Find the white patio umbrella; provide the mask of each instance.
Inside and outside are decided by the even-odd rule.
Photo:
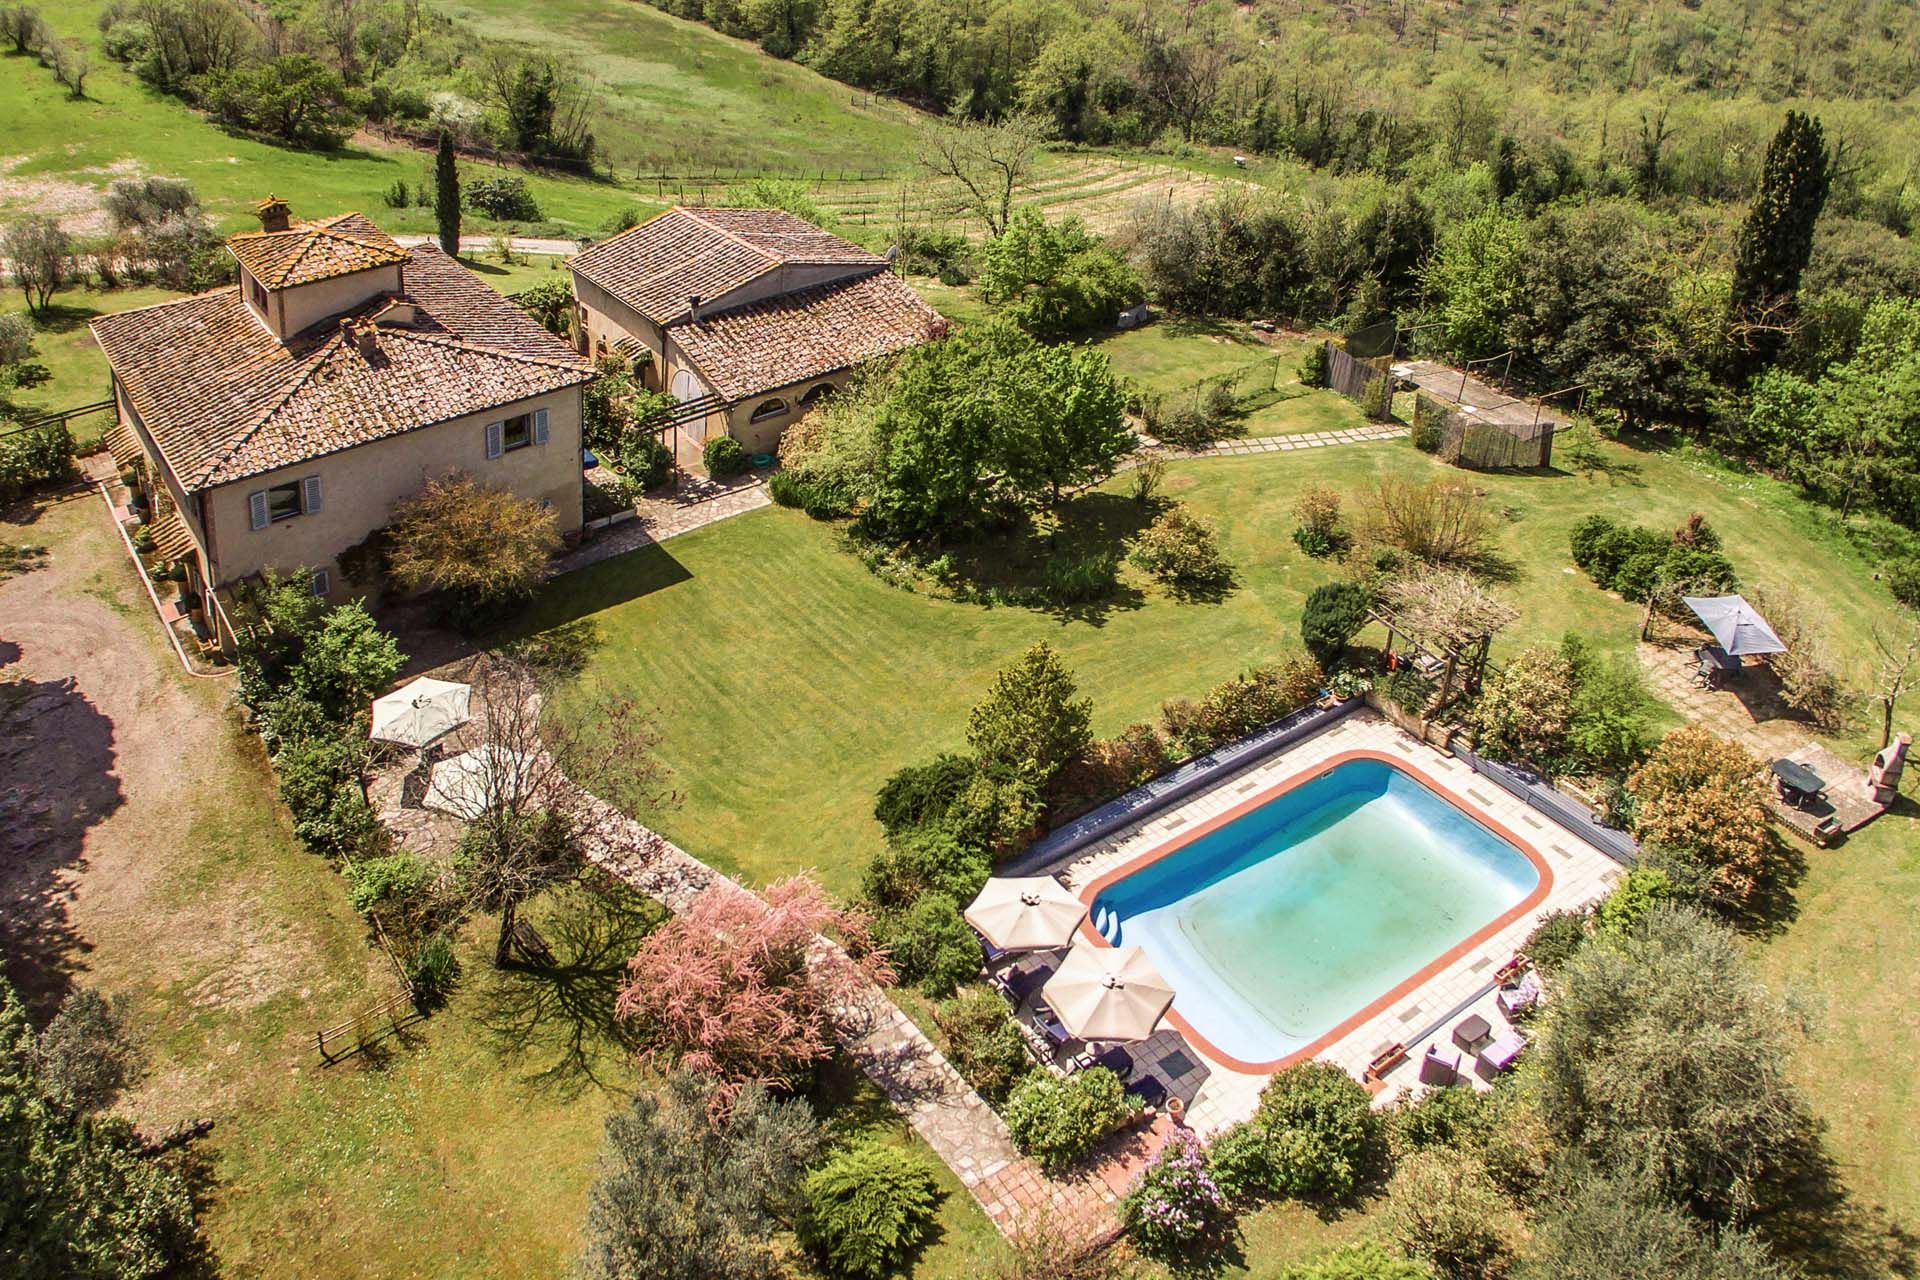
[[[1051,876],[991,878],[963,913],[965,919],[995,947],[1007,951],[1049,949],[1067,946],[1088,909],[1082,901]]]
[[[468,720],[471,690],[469,685],[421,677],[373,702],[371,714],[371,738],[420,748]]]
[[[1139,946],[1110,947],[1083,943],[1072,948],[1042,990],[1042,996],[1070,1034],[1087,1041],[1136,1041],[1150,1037],[1174,999],[1174,992]]]
[[[469,820],[476,819],[503,790],[514,788],[516,783],[525,784],[525,776],[515,772],[530,767],[531,762],[502,747],[482,746],[448,758],[435,764],[430,772],[428,788],[422,802],[425,806]]]

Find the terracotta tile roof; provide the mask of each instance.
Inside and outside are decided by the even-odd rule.
[[[713,390],[733,401],[842,370],[938,337],[946,331],[948,322],[891,272],[877,271],[851,281],[834,282],[723,311],[674,328],[672,336]]]
[[[592,380],[593,370],[574,351],[434,247],[422,247],[402,270],[407,302],[412,302],[371,327],[373,341],[364,349],[333,319],[281,343],[257,320],[235,287],[102,318],[91,326],[121,386],[184,491],[195,492],[425,426]],[[364,325],[394,300],[382,295],[353,314]]]
[[[161,557],[170,560],[177,560],[183,558],[196,549],[198,545],[179,509],[174,509],[154,521],[151,527],[154,551]]]
[[[331,218],[296,224],[286,231],[242,233],[228,238],[227,246],[241,265],[270,290],[304,284],[378,267],[406,263],[410,254],[359,213],[345,213]]]
[[[844,265],[855,268],[884,266],[885,259],[782,210],[676,207],[571,258],[571,268],[658,324],[672,324],[687,318],[689,296],[714,299],[784,265]]]

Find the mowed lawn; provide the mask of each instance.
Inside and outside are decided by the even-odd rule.
[[[1504,590],[1522,612],[1497,653],[1580,630],[1607,651],[1631,651],[1641,610],[1594,588],[1567,558],[1568,532],[1589,511],[1671,528],[1697,508],[1718,528],[1746,580],[1794,583],[1864,679],[1870,625],[1895,611],[1860,555],[1778,487],[1668,455],[1609,449],[1640,472],[1631,479],[1466,474],[1442,467],[1401,442],[1188,463],[1171,468],[1164,491],[1216,521],[1240,582],[1223,604],[1178,603],[1139,579],[1140,599],[1088,617],[956,603],[889,587],[838,546],[834,529],[782,508],[741,516],[557,580],[526,623],[533,628],[590,615],[602,638],[586,682],[632,695],[656,710],[681,805],[647,817],[700,856],[758,883],[811,867],[836,893],[850,893],[881,836],[870,810],[877,785],[900,765],[963,746],[966,710],[983,695],[994,671],[1041,638],[1057,647],[1094,703],[1097,733],[1154,717],[1163,699],[1196,695],[1230,675],[1295,648],[1304,596],[1336,568],[1302,555],[1290,540],[1293,501],[1309,485],[1330,484],[1353,506],[1361,490],[1380,474],[1463,479],[1484,489],[1500,518],[1498,545],[1515,569]],[[1866,744],[1864,723],[1842,744],[1856,752]],[[1090,501],[1125,502],[1113,491]]]

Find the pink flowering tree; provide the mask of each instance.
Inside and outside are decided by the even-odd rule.
[[[1210,1174],[1206,1150],[1189,1129],[1174,1128],[1163,1147],[1143,1169],[1122,1204],[1122,1216],[1128,1235],[1143,1254],[1163,1260],[1219,1246],[1232,1218],[1225,1196]]]
[[[724,884],[709,890],[649,936],[632,961],[616,1005],[618,1016],[634,1025],[645,1057],[713,1076],[729,1086],[755,1081],[777,1088],[795,1088],[803,1081],[806,1068],[832,1054],[836,1025],[864,1013],[869,985],[893,980],[883,954],[873,948],[865,916],[833,905],[813,880],[799,876],[772,885],[759,896]]]

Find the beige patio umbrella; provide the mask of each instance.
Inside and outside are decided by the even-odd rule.
[[[1083,902],[1051,876],[991,878],[963,913],[965,919],[996,948],[1006,951],[1050,949],[1068,946],[1087,909]]]
[[[435,764],[430,772],[428,788],[422,802],[424,806],[470,820],[479,818],[497,798],[527,791],[532,761],[500,746],[482,746],[448,758]]]
[[[413,747],[421,747],[469,720],[470,685],[422,677],[372,702],[370,737]]]
[[[1085,942],[1072,948],[1042,990],[1042,996],[1068,1032],[1079,1039],[1091,1041],[1136,1041],[1151,1036],[1176,994],[1138,946],[1110,947]]]

